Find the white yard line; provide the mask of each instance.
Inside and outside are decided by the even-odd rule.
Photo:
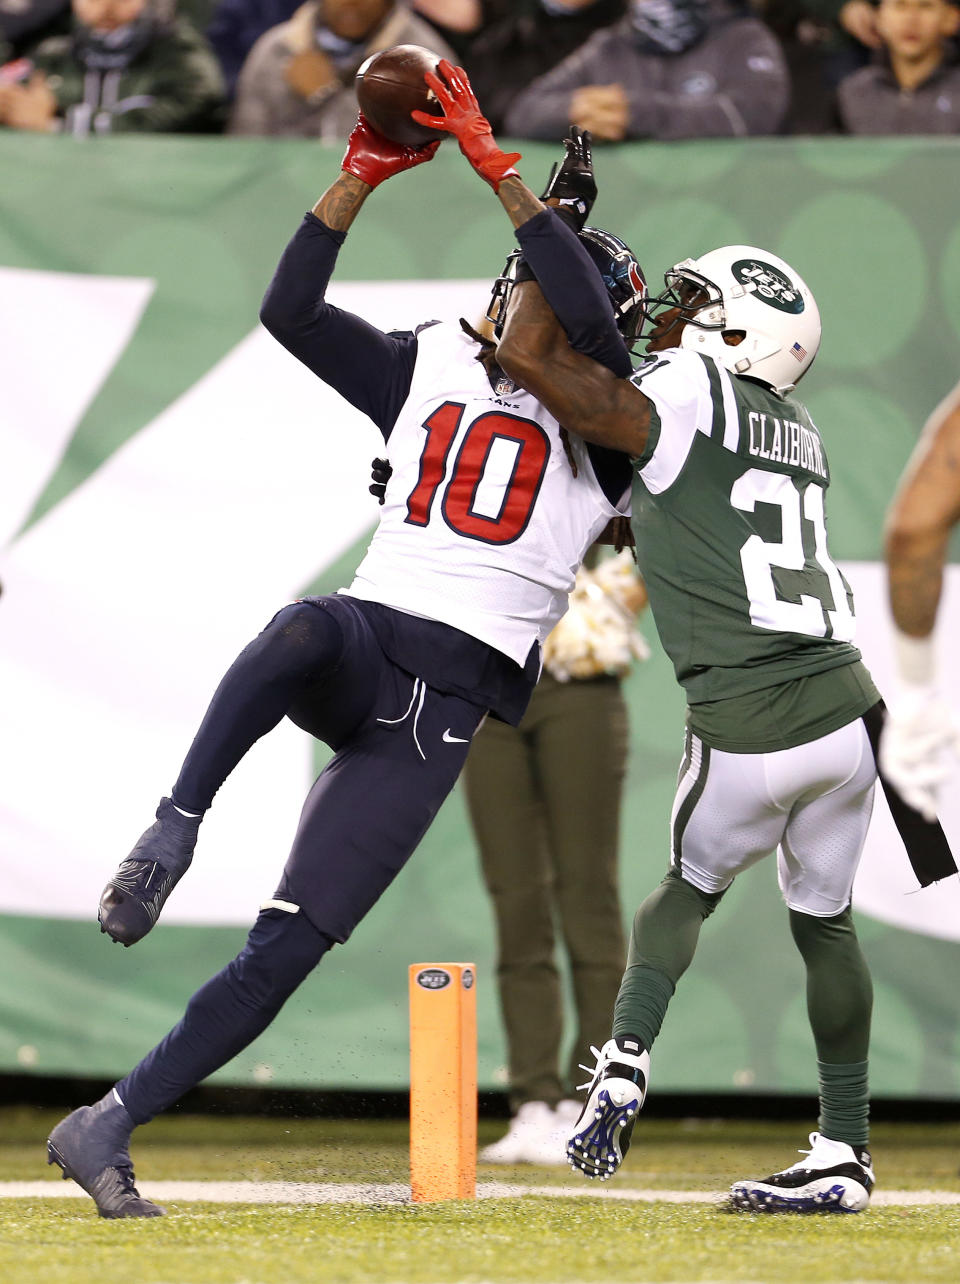
[[[348,1203],[391,1205],[411,1203],[410,1188],[407,1184],[180,1181],[141,1182],[139,1189],[144,1196],[160,1202],[191,1202],[307,1205]],[[526,1197],[585,1198],[632,1202],[661,1202],[677,1204],[721,1204],[726,1200],[725,1192],[686,1191],[621,1187],[609,1188],[517,1185],[485,1181],[477,1186],[478,1198],[522,1198]],[[28,1182],[0,1182],[0,1199],[89,1198],[73,1182],[51,1181]],[[960,1192],[929,1190],[879,1190],[872,1195],[872,1207],[942,1205],[960,1205]]]

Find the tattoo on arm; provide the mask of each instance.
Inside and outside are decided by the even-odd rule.
[[[498,196],[511,221],[514,228],[519,227],[544,209],[544,205],[519,178],[512,177],[500,182]]]
[[[350,173],[343,171],[312,208],[314,215],[335,231],[347,231],[351,225],[365,200],[373,189]]]
[[[639,457],[645,446],[650,420],[648,399],[628,380],[619,378],[605,367],[571,348],[563,331],[535,281],[519,284],[511,297],[509,313],[498,353],[498,361],[504,370],[546,407],[562,426],[592,443]]]

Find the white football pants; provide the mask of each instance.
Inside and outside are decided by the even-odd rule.
[[[816,917],[832,917],[847,908],[872,809],[876,768],[865,727],[859,718],[828,735],[792,749],[753,754],[724,752],[707,746],[689,730],[672,813],[671,862],[687,881],[708,894],[724,890],[740,872],[777,850],[779,886],[788,907]]]

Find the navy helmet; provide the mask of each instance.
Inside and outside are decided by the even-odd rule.
[[[598,268],[611,301],[618,328],[628,348],[632,350],[640,336],[646,316],[647,288],[643,272],[634,254],[620,238],[602,229],[586,226],[577,235]],[[516,281],[516,274],[522,251],[516,250],[509,255],[502,274],[495,281],[486,317],[491,323],[495,337],[500,338],[505,323],[509,298]]]

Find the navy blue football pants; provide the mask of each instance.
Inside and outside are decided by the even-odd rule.
[[[461,697],[435,691],[388,659],[365,615],[362,604],[344,596],[310,599],[284,608],[234,662],[215,694],[172,793],[176,802],[187,809],[205,810],[222,782],[256,740],[287,716],[336,751],[308,794],[288,860],[274,898],[292,908],[264,908],[239,955],[192,997],[182,1020],[116,1088],[134,1122],[143,1123],[236,1055],[259,1035],[334,942],[344,942],[411,856],[461,772],[471,738],[486,710]]]

